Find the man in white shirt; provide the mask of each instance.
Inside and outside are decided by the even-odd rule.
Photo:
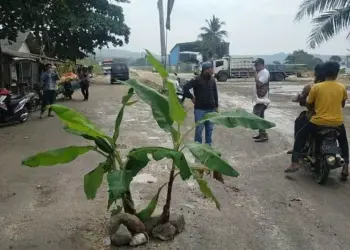
[[[264,61],[262,58],[257,58],[254,63],[255,69],[256,69],[255,76],[255,85],[254,98],[253,100],[255,103],[253,110],[253,113],[258,116],[262,118],[264,118],[264,114],[266,109],[270,103],[269,96],[269,83],[270,75],[269,71],[265,68]],[[268,135],[266,131],[264,130],[259,130],[259,134],[252,138],[257,142],[266,142],[268,139]]]

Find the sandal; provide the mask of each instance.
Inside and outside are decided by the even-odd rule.
[[[298,167],[296,168],[292,168],[290,167],[284,170],[285,173],[291,173],[296,172],[300,169]]]

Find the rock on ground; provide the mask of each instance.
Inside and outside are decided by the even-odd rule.
[[[133,234],[142,233],[146,232],[146,228],[144,224],[142,222],[137,216],[125,213],[120,215],[121,221],[121,223],[127,227],[129,231],[133,233]]]
[[[168,223],[158,225],[152,229],[152,236],[155,238],[165,241],[173,239],[176,233],[176,229],[170,222],[166,222]]]
[[[138,234],[137,234],[133,236],[131,241],[130,244],[132,246],[137,246],[142,245],[148,242],[148,238],[145,233],[140,233]]]
[[[184,230],[185,226],[185,219],[183,215],[181,214],[172,214],[171,213],[169,222],[176,228],[176,234],[178,234],[182,232]]]
[[[115,233],[111,235],[111,244],[115,246],[122,246],[129,245],[132,239],[132,236],[128,229],[124,225],[120,225],[118,229]]]
[[[109,231],[110,235],[117,231],[120,225],[122,224],[126,226],[128,230],[134,234],[147,232],[146,231],[146,227],[145,226],[137,216],[125,213],[121,213],[123,214],[112,215],[110,220]]]

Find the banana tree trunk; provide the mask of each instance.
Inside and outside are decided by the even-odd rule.
[[[136,210],[134,206],[134,204],[130,190],[126,192],[125,195],[122,199],[124,210],[125,213],[128,213],[134,215],[136,214]]]

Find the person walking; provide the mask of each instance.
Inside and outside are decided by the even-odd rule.
[[[259,117],[264,118],[265,111],[270,103],[269,96],[269,83],[270,75],[269,71],[265,67],[263,58],[257,58],[254,62],[254,66],[256,71],[255,74],[255,92],[253,98],[255,104],[253,108],[253,113]],[[260,129],[258,135],[252,138],[257,142],[265,142],[269,139],[266,130]]]
[[[84,99],[84,101],[87,101],[89,97],[89,89],[90,79],[90,75],[88,71],[88,67],[85,66],[84,65],[79,74],[80,83],[81,91],[83,95]]]
[[[56,98],[57,82],[59,80],[59,76],[58,75],[53,68],[51,64],[46,64],[45,66],[45,70],[42,74],[41,77],[41,81],[43,84],[43,92],[41,109],[40,118],[41,119],[45,111],[47,105],[51,105],[55,103]],[[53,117],[51,108],[49,108],[48,115],[49,117]]]
[[[202,70],[200,75],[192,79],[187,83],[183,87],[184,92],[184,96],[191,99],[194,104],[194,117],[196,122],[202,119],[207,113],[214,112],[218,112],[218,97],[217,86],[215,80],[212,76],[213,76],[213,67],[211,62],[206,62],[202,64]],[[204,128],[205,130],[205,143],[211,146],[212,144],[212,136],[214,124],[208,121],[203,124],[201,124],[196,127],[194,140],[199,143],[202,143],[202,134]],[[193,89],[193,94],[190,93],[190,89]]]

